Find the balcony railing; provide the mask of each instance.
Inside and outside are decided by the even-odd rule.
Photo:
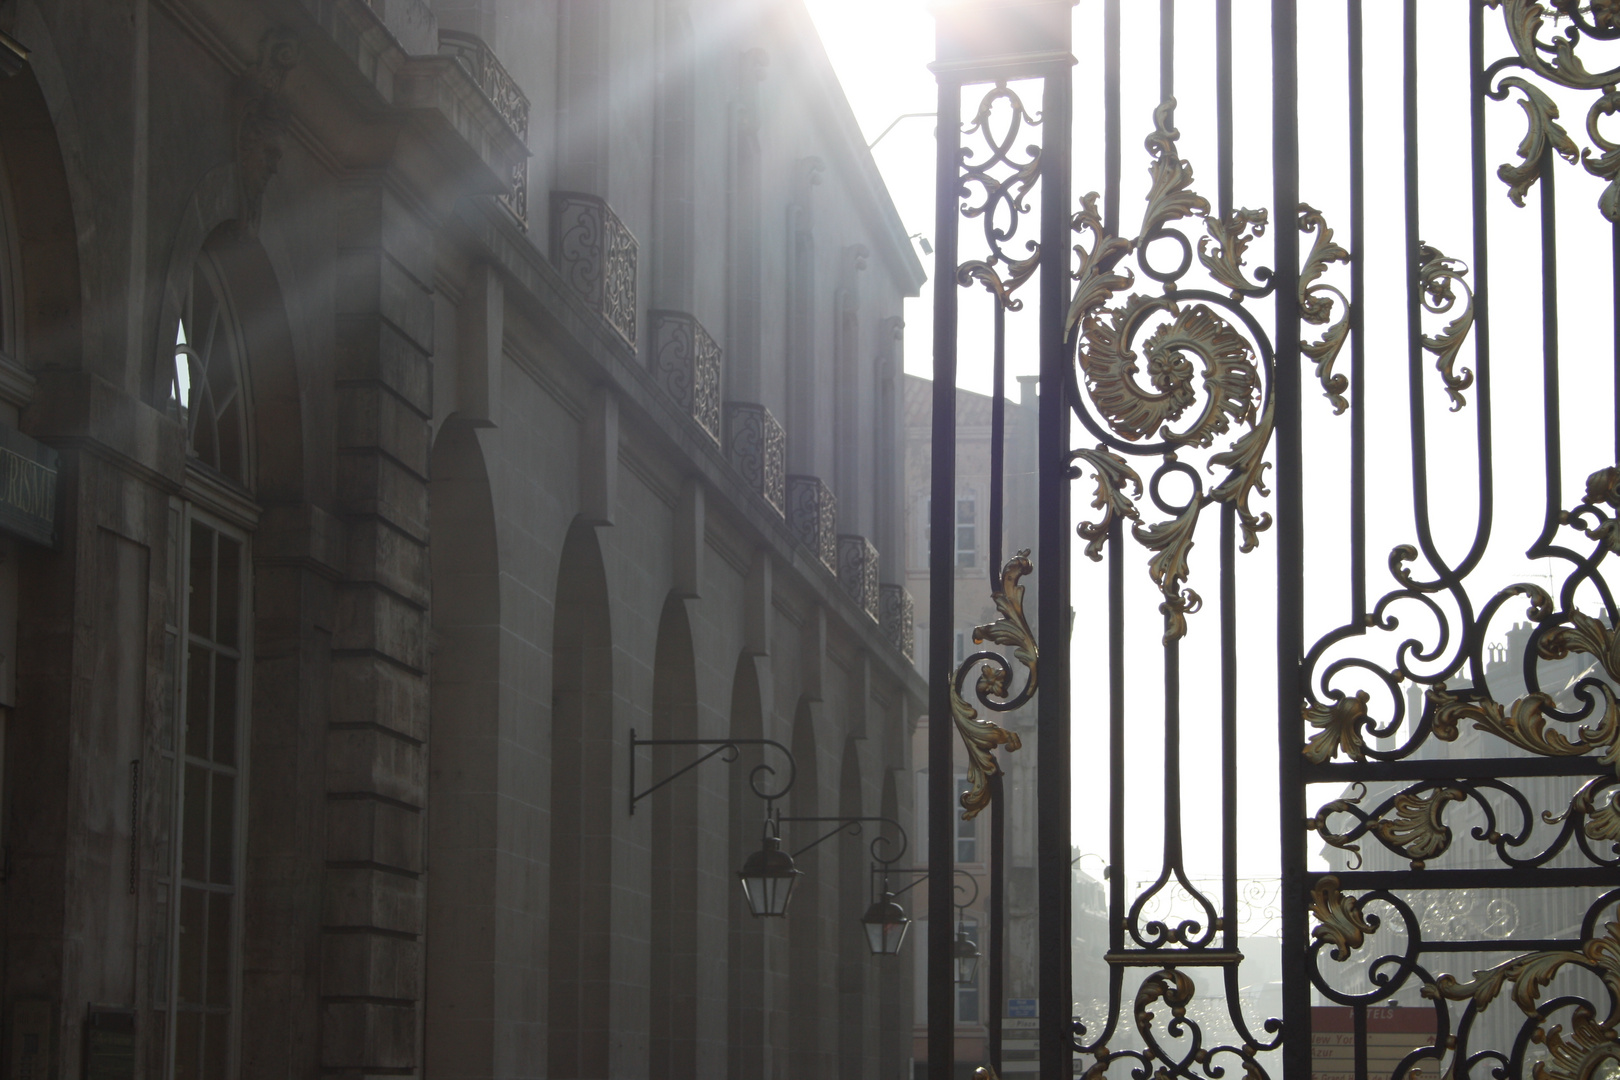
[[[633,351],[637,344],[636,280],[637,242],[606,201],[596,195],[576,192],[553,192],[552,197],[552,260],[570,288],[588,304]]]
[[[439,54],[455,58],[469,73],[510,128],[526,146],[530,101],[480,37],[467,33],[440,29],[439,34]],[[526,157],[511,167],[508,191],[499,197],[522,225],[527,226],[528,165]]]

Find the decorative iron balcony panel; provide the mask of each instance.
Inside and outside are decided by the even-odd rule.
[[[787,480],[787,521],[795,536],[816,554],[831,572],[838,573],[837,514],[836,496],[819,477],[803,475],[788,475]]]
[[[605,200],[595,195],[573,192],[555,192],[552,196],[552,258],[571,289],[599,314],[633,351],[637,343],[636,306],[636,275],[637,242]]]
[[[841,583],[875,622],[879,619],[878,572],[878,551],[865,536],[845,534],[838,537],[838,572]]]
[[[649,313],[653,336],[652,362],[654,375],[659,384],[682,409],[690,414],[718,445],[721,439],[721,415],[720,394],[721,350],[712,337],[695,317],[685,312],[658,310]]]
[[[912,597],[903,586],[894,584],[882,584],[879,590],[880,625],[889,641],[910,661],[914,656],[914,606]]]
[[[439,53],[456,59],[469,73],[513,132],[526,146],[530,101],[483,41],[475,35],[451,30],[439,30]],[[527,223],[528,165],[525,158],[511,167],[508,191],[499,198],[526,229]]]
[[[728,458],[751,489],[759,493],[778,514],[785,516],[786,509],[785,486],[785,431],[766,406],[744,402],[729,402],[725,405],[727,425],[726,446]]]

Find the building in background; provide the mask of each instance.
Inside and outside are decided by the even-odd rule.
[[[953,538],[955,567],[954,662],[959,666],[971,653],[999,647],[973,644],[973,628],[1000,618],[991,599],[992,577],[999,589],[1001,568],[990,565],[991,397],[957,389],[957,491]],[[994,717],[995,722],[1018,733],[1024,747],[1017,753],[999,753],[1006,804],[1005,997],[1025,1001],[1036,999],[1038,971],[1035,860],[1035,708],[1029,705]],[[932,404],[933,382],[908,374],[904,377],[906,586],[912,595],[927,596],[929,575]],[[1020,377],[1018,400],[1007,399],[1004,486],[1003,562],[1024,547],[1033,549],[1038,514],[1036,480],[1037,378]],[[985,953],[989,928],[991,812],[957,823],[956,866],[978,880],[978,897],[965,914]],[[981,964],[978,984],[958,988],[957,1067],[966,1076],[987,1057],[987,1025],[993,1005],[987,992],[987,965]],[[912,740],[920,850],[926,850],[927,717],[922,719]],[[914,1051],[920,1063],[926,1056],[926,1028],[922,994],[926,960],[920,948],[912,960],[916,985]],[[926,672],[927,611],[917,618],[915,662]],[[1027,590],[1025,614],[1033,625],[1038,616],[1034,588]],[[1029,1062],[1003,1058],[1003,1073],[1016,1076]],[[966,753],[958,748],[959,785],[966,784]],[[917,914],[926,914],[926,897],[920,895],[909,905]],[[919,918],[912,935],[926,935],[926,919]]]
[[[7,1066],[14,1077],[697,1077],[895,1079],[906,1074],[912,1018],[909,968],[868,954],[858,919],[869,900],[866,840],[841,836],[808,852],[787,920],[751,920],[735,881],[765,813],[747,786],[760,746],[681,777],[632,808],[630,739],[776,739],[797,758],[787,815],[911,819],[911,731],[925,697],[911,654],[902,486],[900,308],[924,275],[800,2],[782,0],[0,0],[0,26],[21,48],[1,51],[0,232],[0,447],[54,490],[46,524],[0,520],[30,538],[0,552],[0,614],[16,621],[15,699],[6,698],[0,974]],[[639,750],[638,791],[696,756],[695,748]],[[786,825],[790,849],[823,830]]]

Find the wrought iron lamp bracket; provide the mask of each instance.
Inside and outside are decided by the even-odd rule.
[[[898,860],[908,850],[909,840],[903,827],[895,820],[880,816],[848,816],[836,817],[814,816],[782,816],[778,814],[776,818],[778,825],[783,822],[818,823],[836,822],[836,826],[809,843],[791,852],[794,859],[848,829],[848,835],[858,835],[864,822],[878,822],[891,826],[899,835],[899,847],[893,856],[886,860],[878,855],[878,844],[887,845],[887,839],[881,832],[873,839],[870,849],[873,861],[886,865]]]
[[[895,868],[885,865],[873,865],[871,872],[875,878],[881,872],[884,882],[883,891],[892,897],[897,898],[929,880],[932,871],[927,867],[913,867]],[[954,876],[966,878],[973,887],[972,893],[960,903],[953,902],[959,913],[972,906],[979,897],[979,886],[977,877],[971,873],[960,868],[954,868]],[[914,879],[899,889],[893,890],[888,889],[888,878],[890,874],[912,874],[917,875]],[[965,891],[961,884],[953,882],[953,892],[958,893]]]
[[[781,752],[787,759],[787,779],[779,790],[772,792],[760,788],[760,773],[773,777],[777,770],[762,762],[750,771],[749,784],[754,794],[767,803],[767,817],[770,817],[770,805],[787,794],[796,779],[796,763],[791,751],[783,744],[771,739],[639,739],[631,728],[629,754],[629,814],[633,816],[638,802],[716,756],[728,763],[736,762],[742,746],[770,746]],[[690,746],[711,747],[708,751],[661,780],[638,792],[636,774],[637,748],[645,746]]]

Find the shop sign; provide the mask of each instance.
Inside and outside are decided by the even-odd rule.
[[[58,500],[57,496],[58,456],[55,451],[12,429],[0,425],[0,530],[44,546],[57,547]]]

